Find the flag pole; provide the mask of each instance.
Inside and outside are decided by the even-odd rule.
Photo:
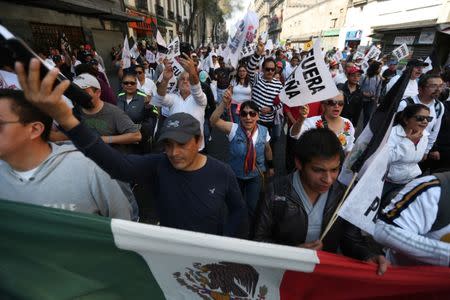
[[[343,196],[337,207],[332,216],[330,220],[320,238],[320,241],[323,241],[324,238],[334,224],[338,217],[338,213],[344,202],[347,196],[357,177],[358,173],[356,172],[355,172]]]

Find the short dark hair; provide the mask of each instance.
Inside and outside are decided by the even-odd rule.
[[[258,113],[259,113],[259,109],[257,105],[254,101],[249,100],[244,102],[243,102],[240,107],[240,110],[242,110],[247,107],[248,107]]]
[[[266,65],[266,63],[270,62],[274,63],[275,67],[276,65],[275,59],[271,57],[268,57],[264,59],[264,60],[262,65],[264,69]]]
[[[75,67],[75,72],[76,76],[81,75],[79,74],[87,73],[95,77],[97,77],[98,72],[95,69],[91,64],[85,63],[83,63],[76,66]]]
[[[423,88],[427,85],[429,80],[434,78],[438,78],[442,79],[442,77],[438,74],[425,74],[421,76],[418,82],[418,86],[419,88]]]
[[[0,99],[11,100],[11,111],[16,114],[19,118],[19,120],[22,124],[26,124],[34,122],[41,122],[44,126],[44,130],[41,135],[42,140],[48,141],[53,121],[51,117],[44,113],[36,107],[31,104],[25,97],[24,93],[20,90],[4,89],[0,89]]]
[[[429,111],[431,110],[425,105],[423,104],[410,104],[405,107],[403,111],[399,112],[395,115],[394,124],[394,125],[398,125],[399,124],[403,127],[407,126],[405,120],[407,120],[415,116],[419,111],[423,109]]]
[[[304,132],[296,142],[293,148],[294,156],[300,163],[304,164],[308,163],[313,159],[318,157],[321,158],[329,159],[339,155],[341,165],[344,159],[344,152],[341,143],[334,132],[329,129],[325,128],[315,128]]]

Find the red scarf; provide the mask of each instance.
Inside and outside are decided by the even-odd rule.
[[[248,133],[247,131],[241,123],[241,127],[245,134],[246,134],[247,140],[247,152],[245,157],[244,166],[244,173],[247,174],[250,172],[255,170],[256,166],[256,150],[254,146],[252,137],[256,130],[258,126],[257,124],[254,128],[253,128],[251,133]]]

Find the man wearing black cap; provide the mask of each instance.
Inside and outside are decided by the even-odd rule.
[[[18,75],[27,99],[56,120],[65,131],[76,147],[115,179],[146,185],[150,185],[155,197],[158,215],[162,226],[227,236],[241,236],[245,234],[247,221],[246,207],[241,195],[237,181],[229,166],[211,157],[197,153],[202,139],[199,121],[187,113],[176,113],[167,118],[164,123],[159,141],[164,142],[165,154],[125,155],[106,145],[98,135],[83,125],[73,116],[72,111],[61,98],[70,83],[66,81],[52,88],[58,73],[52,69],[41,82],[39,78],[39,60],[33,59],[27,76],[22,65],[17,66]]]
[[[411,76],[408,84],[405,90],[404,94],[402,98],[412,97],[417,95],[418,93],[418,84],[417,79],[421,76],[423,72],[423,68],[428,66],[429,64],[420,59],[413,59],[408,62],[406,67],[408,68],[412,68]],[[386,87],[386,92],[388,92],[397,81],[400,78],[401,74],[400,74],[391,78],[389,82]]]

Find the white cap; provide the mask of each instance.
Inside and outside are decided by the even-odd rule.
[[[82,89],[88,88],[91,87],[98,89],[102,89],[101,88],[99,81],[93,76],[87,73],[84,73],[77,76],[73,79],[73,83],[80,87]]]

